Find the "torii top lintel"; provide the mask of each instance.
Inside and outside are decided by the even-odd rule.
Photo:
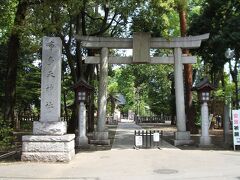
[[[82,45],[82,47],[92,48],[96,49],[106,47],[106,48],[121,49],[132,49],[133,47],[133,38],[123,38],[103,37],[83,36],[76,35],[75,38],[80,41],[81,41]],[[203,40],[205,40],[209,38],[209,33],[205,34],[196,36],[180,37],[172,38],[168,39],[162,38],[149,38],[149,47],[152,48],[184,48],[191,49],[200,47],[202,39]],[[150,33],[144,33],[140,32],[142,33],[134,33],[134,35],[139,34],[141,35],[148,34]]]
[[[186,48],[190,49],[199,47],[202,40],[208,39],[209,34],[205,34],[198,36],[194,36],[174,38],[170,39],[158,38],[151,38],[150,33],[142,32],[137,32],[133,34],[133,38],[120,38],[102,37],[80,36],[76,36],[77,40],[81,41],[83,47],[96,49],[101,48],[125,49],[133,49],[133,57],[109,57],[108,63],[113,64],[122,64],[143,63],[158,64],[169,63],[173,63],[175,58],[171,57],[150,57],[150,48],[159,48],[157,49],[164,48]],[[183,57],[178,57],[181,58],[181,63],[186,63],[188,64],[196,62],[196,58],[192,56]],[[99,63],[101,57],[91,56],[85,59],[85,63]]]

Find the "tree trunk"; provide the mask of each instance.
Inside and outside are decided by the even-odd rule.
[[[71,118],[68,123],[67,129],[67,133],[71,133],[75,134],[75,130],[77,126],[78,112],[77,114],[78,110],[78,106],[75,100],[74,103],[72,106],[72,111]]]
[[[63,97],[64,109],[66,121],[70,120],[69,119],[67,107],[66,96],[66,92],[67,91],[63,90]],[[64,72],[62,72],[62,78],[63,84],[65,80],[64,76]]]
[[[88,109],[88,123],[87,121],[88,125],[88,132],[91,133],[94,131],[94,108],[95,110],[94,105],[94,93],[91,93],[90,96],[90,101]]]
[[[229,68],[233,83],[234,83],[235,87],[235,100],[233,100],[233,108],[237,109],[239,108],[238,101],[239,101],[238,94],[238,74],[237,63],[236,61],[233,70],[232,68],[231,61],[229,61]],[[239,56],[236,56],[236,60],[238,57]]]
[[[175,84],[172,72],[170,76],[171,84],[171,125],[176,125],[176,105],[175,101],[176,103],[175,92]]]
[[[236,109],[239,109],[239,105],[238,90],[238,78],[239,80],[238,73],[239,59],[240,58],[239,53],[237,50],[235,53],[236,62],[235,63],[235,68],[234,69],[236,78],[235,79],[235,89],[236,103]]]
[[[114,96],[110,94],[109,96],[111,105],[111,116],[114,116],[115,107],[116,105],[115,106],[115,101]]]
[[[194,116],[192,104],[192,90],[191,92],[192,86],[192,75],[193,77],[192,70],[192,65],[190,64],[184,64],[184,71],[185,89],[185,109],[187,120],[187,130],[191,132],[192,133],[198,133],[197,127],[196,126],[194,122]],[[180,25],[181,36],[184,37],[186,36],[187,32],[187,14],[185,9],[183,8],[182,7],[179,11]],[[183,50],[183,54],[189,54],[189,50],[185,49]]]
[[[180,25],[180,27],[181,37],[185,37],[187,33],[187,20],[186,17],[187,19],[186,15],[187,17],[186,10],[182,9],[180,10],[179,11]]]
[[[239,104],[238,91],[238,84],[237,77],[236,75],[236,80],[234,81],[235,87],[235,102],[234,102],[236,110],[237,109],[239,109]]]
[[[26,2],[22,2],[20,1],[17,7],[17,9],[13,28],[9,38],[8,45],[7,69],[7,72],[5,84],[5,101],[4,118],[7,123],[12,127],[14,126],[14,110],[16,99],[16,87],[17,71],[17,67],[19,55],[20,47],[20,33],[17,29],[21,26],[22,26],[25,19],[27,8],[27,4]]]

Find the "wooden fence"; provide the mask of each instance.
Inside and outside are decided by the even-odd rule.
[[[15,116],[15,129],[17,130],[24,129],[29,130],[27,129],[32,129],[33,121],[39,121],[40,117],[39,115],[19,115]],[[63,116],[62,118],[61,116],[61,121],[69,121],[70,117]]]
[[[39,121],[40,117],[39,115],[17,115],[19,116],[15,116],[15,130],[31,130],[33,125],[33,121]],[[108,116],[107,118],[106,116],[106,123],[110,125],[117,125],[118,123],[118,121],[113,119],[113,117],[112,116]],[[69,115],[68,117],[64,116],[62,118],[61,116],[61,121],[65,121],[69,122],[69,121],[71,117]],[[95,123],[97,120],[97,118],[95,118]]]
[[[171,121],[171,116],[135,116],[134,121],[135,119],[136,124],[143,123],[165,123],[165,121]]]

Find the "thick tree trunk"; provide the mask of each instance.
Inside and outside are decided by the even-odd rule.
[[[234,67],[232,70],[231,60],[229,63],[230,75],[231,73],[232,80],[235,86],[235,100],[233,100],[233,108],[238,109],[239,107],[239,105],[238,100],[239,102],[238,93],[238,72],[237,67],[237,63],[236,61]],[[238,57],[239,56],[236,56],[236,60]]]
[[[14,109],[16,98],[16,86],[17,68],[17,64],[19,53],[20,46],[19,41],[19,37],[16,35],[11,35],[11,37],[9,39],[8,47],[7,70],[7,74],[5,84],[5,107],[4,118],[8,123],[12,128],[14,124]]]
[[[63,94],[63,98],[64,108],[65,116],[66,120],[69,120],[68,112],[67,108],[67,104],[66,100],[67,102],[66,97],[66,92],[64,89]],[[64,76],[64,72],[62,72],[62,78],[63,84],[65,80]]]
[[[90,78],[94,77],[91,75],[94,71],[95,65],[85,65],[82,60],[81,46],[80,42],[76,42],[76,69],[74,66],[72,62],[72,66],[70,65],[72,77],[73,75],[77,78],[75,78],[76,82],[75,83],[81,78],[79,77],[84,77],[87,82],[91,82],[93,80]],[[88,2],[87,0],[83,0],[83,5],[81,11],[77,17],[76,18],[76,34],[83,35],[89,35],[87,32],[87,27],[86,20],[87,22],[86,15],[86,9]],[[109,10],[109,6],[105,5],[107,6],[104,6],[104,17],[102,21],[102,25],[100,26],[99,27],[99,31],[96,32],[91,35],[100,35],[107,31],[112,23],[116,16],[115,14],[109,24],[108,22]],[[94,94],[91,94],[91,100],[89,104],[87,104],[88,118],[88,132],[92,132],[94,129],[94,97],[93,99]],[[64,47],[69,49],[65,51],[67,51],[70,53],[71,49],[69,45],[68,45]],[[94,56],[94,50],[92,51],[88,50],[88,55],[93,54]],[[72,121],[68,124],[72,127],[74,126]],[[75,102],[74,106],[77,106]],[[95,3],[98,4],[98,1]]]
[[[90,100],[88,104],[88,123],[87,121],[88,127],[88,132],[91,133],[94,131],[94,123],[95,125],[94,118],[94,113],[95,109],[94,102],[94,92],[91,92],[90,96]],[[88,81],[91,85],[95,77],[94,75],[94,71],[95,65],[91,64],[88,64],[85,69],[85,71],[84,76],[86,77],[87,83]],[[88,50],[88,56],[94,56],[95,54],[95,50]]]
[[[77,125],[78,112],[77,114],[78,110],[78,106],[76,102],[74,102],[74,104],[72,106],[72,111],[71,118],[68,123],[67,130],[68,133],[72,133],[75,134],[75,128],[76,130],[78,123]]]
[[[239,100],[238,93],[239,95],[238,90],[238,79],[239,79],[238,75],[239,71],[238,73],[239,60],[240,56],[238,51],[236,51],[235,56],[236,59],[234,71],[235,73],[235,83],[234,81],[235,85],[235,89],[236,103],[236,109],[239,109]]]
[[[184,64],[184,70],[185,88],[185,109],[187,120],[187,130],[188,130],[192,133],[198,133],[197,127],[196,126],[194,122],[194,110],[192,104],[192,90],[191,92],[192,86],[192,75],[193,77],[192,70],[192,65],[190,64]],[[181,36],[184,37],[186,36],[187,32],[187,16],[186,11],[185,9],[181,9],[180,11],[179,9],[180,26]],[[183,51],[184,54],[189,54],[189,50],[185,49]]]
[[[236,109],[239,109],[239,104],[238,91],[238,85],[237,76],[235,82],[234,80],[235,88],[235,98],[236,96],[235,103],[234,102]]]
[[[115,99],[113,95],[114,94],[109,94],[110,106],[111,107],[110,111],[110,115],[113,116],[114,114],[116,104],[115,103]]]
[[[187,33],[187,21],[186,17],[187,19],[186,15],[187,17],[186,11],[182,9],[183,10],[179,10],[180,25],[180,30],[182,38],[183,37],[185,37]]]
[[[173,74],[170,75],[171,85],[171,125],[176,125],[176,105],[175,90],[175,84],[173,76]]]
[[[88,109],[88,123],[87,121],[88,125],[88,132],[91,133],[94,131],[94,93],[91,93],[90,96],[90,101]]]
[[[16,100],[16,89],[17,69],[17,65],[19,56],[20,46],[20,32],[16,29],[21,27],[19,26],[22,26],[25,19],[27,8],[27,4],[28,3],[19,1],[14,22],[14,24],[8,43],[8,49],[7,68],[7,72],[5,84],[5,103],[4,118],[6,122],[8,122],[11,127],[15,126],[14,125],[14,108]]]

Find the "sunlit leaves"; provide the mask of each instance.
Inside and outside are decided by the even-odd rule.
[[[169,114],[171,109],[170,109],[172,97],[171,96],[171,81],[169,78],[169,73],[172,72],[172,66],[166,65],[128,65],[115,70],[115,75],[111,79],[109,86],[109,90],[114,87],[118,87],[116,89],[126,97],[127,103],[125,107],[127,109],[131,109],[136,111],[140,103],[140,109],[143,110],[145,105],[146,106],[150,107],[151,111],[157,114],[165,113],[163,114]]]
[[[11,32],[12,27],[14,22],[16,7],[19,1],[15,0],[10,1],[2,0],[0,2],[0,18],[0,43],[6,43],[8,36]]]
[[[206,42],[204,42],[202,47],[199,52],[205,62],[212,64],[211,72],[216,72],[222,69],[227,60],[224,55],[225,50],[230,47],[234,49],[239,51],[240,48],[239,43],[239,38],[240,34],[239,27],[240,23],[239,21],[240,17],[238,13],[240,9],[240,2],[235,0],[234,1],[218,0],[207,0],[203,7],[200,15],[195,17],[190,26],[190,34],[201,34],[205,33],[210,32],[210,39]],[[238,9],[238,11],[232,11],[232,9]]]

